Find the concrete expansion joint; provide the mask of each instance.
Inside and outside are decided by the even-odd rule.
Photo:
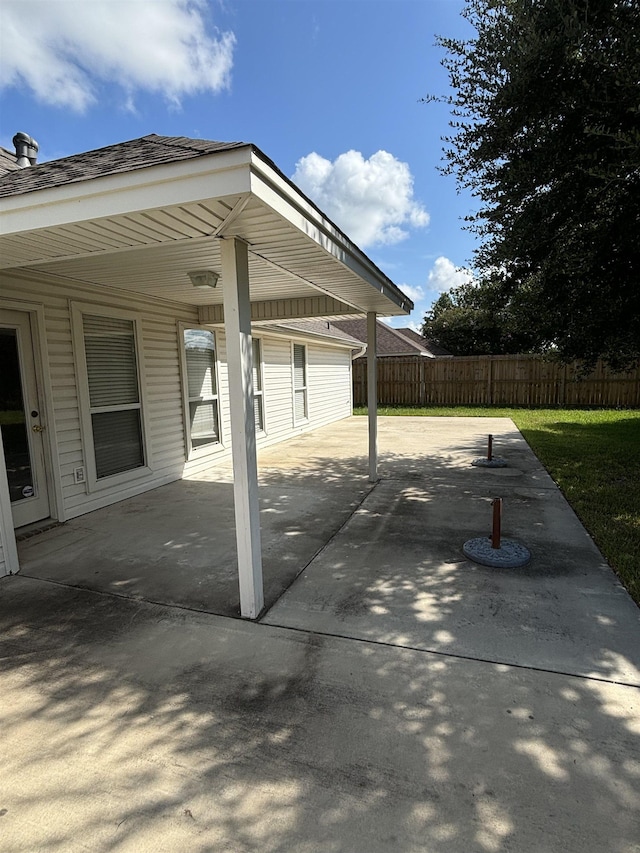
[[[365,645],[399,649],[409,652],[459,660],[506,667],[514,669],[573,678],[589,682],[596,682],[634,689],[640,689],[640,682],[631,682],[594,675],[563,670],[511,662],[470,655],[466,655],[409,645],[402,645],[391,642],[360,637],[354,637],[349,635],[332,632],[326,632],[294,626],[280,624],[275,622],[263,623],[263,627],[299,633],[317,637],[348,641]]]
[[[349,523],[362,508],[365,502],[370,496],[383,478],[379,478],[373,483],[369,483],[369,487],[366,492],[354,507],[339,528],[335,530],[326,542],[320,547],[317,550],[295,576],[284,590],[283,589],[278,597],[268,608],[264,608],[255,620],[257,622],[262,622],[271,610],[286,593],[313,563],[332,543],[346,527]]]
[[[540,667],[470,655],[459,654],[378,640],[351,636],[334,632],[327,632],[285,625],[274,622],[265,623],[263,620],[273,605],[254,620],[247,620],[185,605],[171,604],[126,595],[109,591],[102,591],[63,582],[26,575],[21,572],[14,576],[32,581],[75,590],[95,596],[134,602],[138,604],[160,607],[168,611],[187,612],[244,625],[251,624],[268,629],[274,629],[317,637],[318,639],[327,638],[347,641],[364,645],[391,648],[456,660],[462,660],[497,666],[504,666],[514,669],[568,677],[590,682],[596,682],[640,690],[640,682],[633,682],[545,667]],[[363,498],[360,505],[365,501],[372,489]]]

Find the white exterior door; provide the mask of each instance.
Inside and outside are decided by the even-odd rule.
[[[14,527],[19,527],[48,517],[50,512],[46,473],[43,434],[44,425],[40,415],[40,402],[37,388],[30,316],[26,312],[0,309],[0,419]]]

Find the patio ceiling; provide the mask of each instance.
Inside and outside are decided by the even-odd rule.
[[[223,282],[216,288],[193,288],[187,273],[201,268],[221,272],[220,238],[238,237],[248,244],[252,318],[256,321],[305,316],[337,316],[351,313],[406,314],[414,307],[410,300],[254,146],[247,145],[190,159],[78,180],[4,196],[0,216],[0,266],[5,269],[23,269],[135,292],[150,296],[199,306],[202,322],[222,322]]]

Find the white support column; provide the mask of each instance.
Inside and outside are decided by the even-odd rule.
[[[241,615],[246,618],[255,619],[262,609],[264,602],[255,431],[253,404],[252,355],[248,260],[247,245],[241,240],[230,238],[221,240],[222,281],[228,368],[234,478],[234,497]]]
[[[374,483],[378,481],[377,468],[377,340],[376,312],[367,312],[367,395],[369,438],[369,481]]]

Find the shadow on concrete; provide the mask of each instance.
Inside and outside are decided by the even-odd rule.
[[[638,792],[637,691],[601,682],[461,660],[290,631],[68,589],[14,576],[2,582],[3,789],[0,801],[0,829],[12,853],[91,851],[155,851],[297,853],[316,851],[467,853],[566,851],[629,853],[637,848]]]
[[[207,478],[181,480],[80,517],[18,543],[22,575],[160,603],[173,604],[227,616],[239,616],[239,602],[232,479],[228,469],[213,470]],[[328,432],[326,453],[318,453],[317,431],[261,453],[259,484],[266,608],[270,607],[350,517],[371,490],[366,455],[345,455],[350,448],[341,446],[339,433],[333,443]],[[481,473],[469,465],[474,449],[463,442],[450,448],[449,454],[388,452],[381,455],[380,470],[381,477],[412,479],[428,476],[433,483],[470,475],[481,483]],[[522,480],[523,472],[515,467],[494,473],[504,479]],[[460,458],[468,472],[456,472]]]
[[[416,437],[380,454],[381,481],[374,487],[365,479],[366,461],[346,444],[320,452],[313,433],[262,454],[259,478],[266,608],[263,620],[269,624],[487,660],[640,684],[636,609],[547,474],[517,431],[500,436],[497,442],[510,467],[501,470],[471,467],[481,439],[451,438],[441,452],[416,450]],[[24,575],[155,603],[168,604],[229,616],[239,615],[232,486],[223,476],[216,480],[182,480],[90,514],[20,544]],[[491,499],[497,495],[504,499],[503,535],[524,543],[533,553],[530,565],[516,571],[485,568],[466,560],[461,550],[465,540],[491,532]]]
[[[637,609],[558,490],[490,477],[452,483],[449,474],[440,479],[436,470],[427,480],[383,480],[292,586],[262,619],[270,624],[500,662],[602,678],[640,686],[640,638]],[[491,500],[497,491],[504,499],[503,535],[525,544],[533,554],[529,565],[514,570],[483,567],[466,559],[461,549],[466,540],[491,533]]]

